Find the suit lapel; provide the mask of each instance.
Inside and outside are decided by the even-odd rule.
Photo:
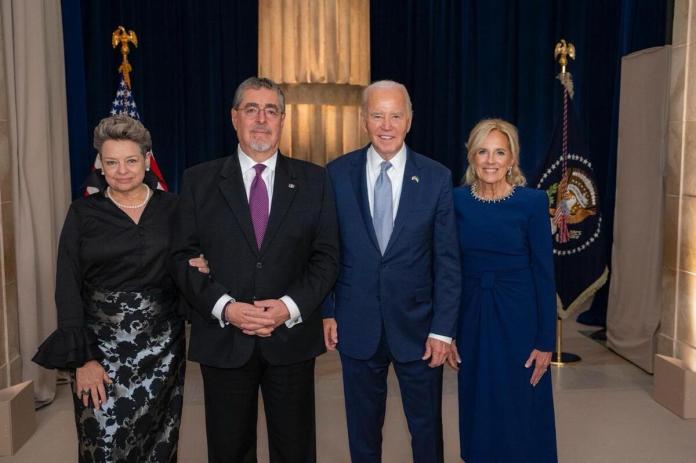
[[[359,155],[352,161],[351,176],[353,186],[357,202],[361,211],[363,220],[368,234],[375,248],[379,251],[379,247],[370,211],[367,189],[366,167],[367,157],[367,148],[363,148]]]
[[[249,207],[238,158],[236,155],[231,155],[226,161],[220,174],[221,179],[219,183],[219,188],[226,201],[233,212],[238,223],[249,245],[256,254],[258,252],[255,235],[253,229]]]
[[[290,163],[286,157],[279,153],[277,159],[273,190],[273,195],[268,223],[261,248],[260,254],[264,253],[280,228],[283,221],[294,199],[297,189],[301,187],[298,183],[294,172]]]
[[[419,167],[410,149],[407,147],[405,168],[402,183],[402,188],[397,213],[395,218],[393,230],[384,254],[387,255],[398,239],[398,237],[406,224],[419,190],[419,181],[418,173]]]

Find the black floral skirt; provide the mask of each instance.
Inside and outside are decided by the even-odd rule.
[[[91,290],[85,295],[87,326],[94,331],[104,358],[101,362],[113,383],[107,386],[108,399],[99,410],[83,406],[82,401],[73,394],[79,447],[79,462],[171,462],[176,461],[183,397],[183,387],[185,372],[185,345],[184,322],[176,316],[175,301],[170,297],[165,297],[161,291],[134,292],[114,292]]]

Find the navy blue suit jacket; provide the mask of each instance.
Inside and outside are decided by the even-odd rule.
[[[366,178],[367,147],[341,156],[327,165],[335,196],[341,242],[340,273],[332,296],[324,303],[323,318],[335,317],[338,327],[338,348],[342,354],[358,359],[368,359],[376,352],[384,329],[390,351],[398,362],[407,362],[421,359],[429,332],[454,338],[460,302],[461,284],[459,251],[453,202],[451,172],[444,166],[408,148],[401,196],[392,234],[384,255],[380,253],[369,208]]]

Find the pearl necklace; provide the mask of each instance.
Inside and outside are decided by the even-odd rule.
[[[481,202],[488,203],[496,203],[501,202],[512,196],[515,191],[516,187],[515,185],[512,185],[510,191],[504,195],[496,197],[489,199],[484,197],[480,195],[478,188],[478,184],[476,182],[471,184],[471,193],[473,197],[477,200]]]
[[[121,208],[126,209],[136,209],[141,208],[145,206],[149,200],[151,196],[151,190],[146,184],[142,184],[144,185],[147,191],[146,196],[143,202],[135,205],[130,205],[122,204],[116,201],[110,193],[111,187],[107,187],[105,194],[105,196],[109,199],[116,205]]]

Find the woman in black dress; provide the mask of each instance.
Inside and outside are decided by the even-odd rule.
[[[79,462],[175,462],[182,406],[185,365],[184,321],[177,312],[177,292],[169,273],[169,248],[176,198],[173,194],[151,189],[143,181],[148,170],[151,142],[150,134],[141,123],[127,116],[120,115],[103,119],[94,130],[94,147],[99,153],[104,177],[108,186],[104,192],[74,201],[70,207],[60,237],[57,266],[56,303],[58,314],[58,328],[40,347],[33,360],[44,367],[72,370],[75,412],[79,447]],[[191,262],[203,272],[208,272],[206,262],[201,258]]]

